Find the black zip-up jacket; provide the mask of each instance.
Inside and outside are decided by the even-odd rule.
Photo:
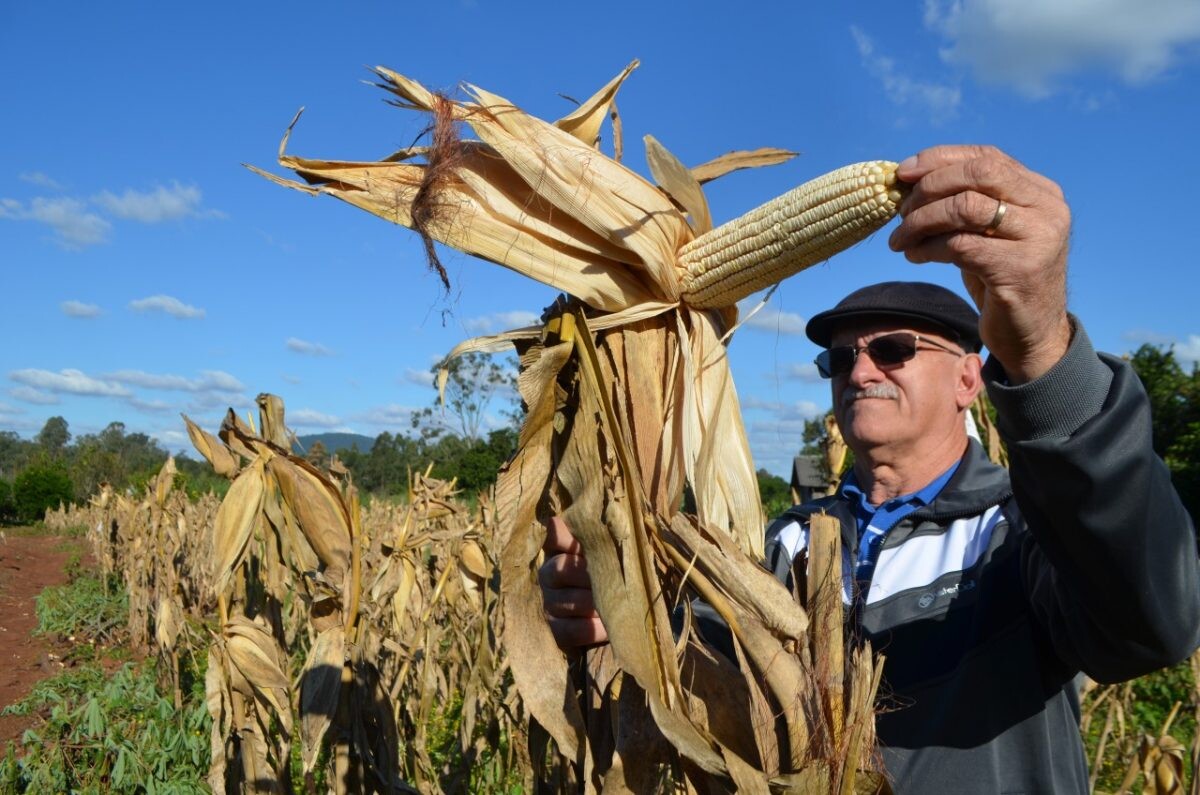
[[[1077,326],[1068,354],[1044,377],[1022,386],[1003,386],[1003,373],[993,360],[984,369],[1010,459],[1010,471],[993,465],[974,441],[940,496],[901,521],[885,538],[871,584],[858,609],[859,630],[885,658],[877,729],[879,748],[897,793],[1087,793],[1087,769],[1078,723],[1077,674],[1082,671],[1100,682],[1121,681],[1179,662],[1200,645],[1200,572],[1194,528],[1170,482],[1168,470],[1152,450],[1149,405],[1139,380],[1126,361],[1095,353],[1085,333]],[[807,515],[824,508],[841,520],[846,571],[852,571],[858,545],[855,515],[847,499],[832,497],[789,510],[767,529],[767,566],[787,582]],[[701,631],[719,646],[720,630],[702,615]]]

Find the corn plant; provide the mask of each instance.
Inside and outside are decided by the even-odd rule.
[[[431,114],[432,145],[406,149],[377,162],[313,160],[280,153],[279,161],[309,185],[261,174],[289,188],[331,195],[419,233],[439,274],[435,240],[520,272],[571,295],[546,313],[546,324],[462,344],[450,356],[514,342],[521,356],[519,387],[528,410],[516,455],[497,484],[503,617],[512,673],[531,715],[573,765],[573,776],[587,788],[641,791],[672,781],[691,790],[728,786],[762,793],[773,787],[885,788],[873,767],[870,711],[879,667],[865,648],[846,653],[827,620],[810,625],[809,612],[836,598],[836,581],[809,577],[829,591],[794,596],[760,569],[763,519],[753,466],[728,365],[726,342],[736,326],[737,301],[852,244],[888,222],[904,194],[892,163],[879,161],[842,168],[715,229],[701,183],[740,168],[783,161],[792,155],[779,149],[735,153],[690,170],[654,138],[645,139],[653,183],[629,170],[597,148],[600,129],[636,61],[568,116],[548,124],[496,95],[472,86],[470,100],[454,101],[384,67],[374,70],[400,106]],[[611,646],[589,653],[579,678],[555,645],[543,616],[535,576],[546,517],[564,514],[584,549]],[[721,611],[733,630],[741,665],[706,654],[688,628],[676,639],[669,612],[697,594]],[[830,548],[813,549],[811,568],[825,571]],[[695,516],[678,513],[685,487],[695,497]],[[704,688],[699,682],[740,681],[738,688]],[[469,127],[478,139],[462,140],[459,126]]]

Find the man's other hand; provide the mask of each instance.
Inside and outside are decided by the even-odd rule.
[[[596,610],[586,561],[580,546],[562,517],[553,517],[548,521],[546,539],[543,547],[546,558],[538,573],[543,596],[544,607],[551,630],[559,647],[565,651],[607,642],[607,632]]]

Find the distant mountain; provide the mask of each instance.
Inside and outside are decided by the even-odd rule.
[[[356,447],[362,453],[369,453],[373,446],[374,438],[359,434],[333,432],[298,436],[297,439],[303,450],[298,452],[302,453],[310,449],[314,442],[320,441],[328,452],[335,453],[341,450],[348,450]]]

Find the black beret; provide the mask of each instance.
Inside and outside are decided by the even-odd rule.
[[[969,351],[978,352],[982,346],[978,329],[979,315],[971,305],[950,290],[931,283],[894,281],[879,283],[862,288],[848,295],[834,307],[812,317],[806,327],[806,334],[812,341],[825,348],[830,347],[834,324],[846,318],[885,316],[922,321],[946,328]]]

